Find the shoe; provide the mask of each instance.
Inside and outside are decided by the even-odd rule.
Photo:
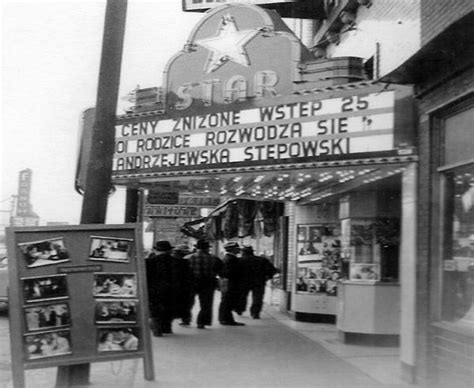
[[[172,330],[167,330],[165,331],[164,329],[163,334],[173,334]]]
[[[205,325],[200,324],[196,326],[198,327],[196,328],[201,329],[205,329]]]
[[[181,326],[185,326],[186,327],[190,326],[190,323],[182,322],[178,324]]]
[[[252,315],[252,318],[255,319],[260,319],[260,316],[258,315]]]
[[[240,322],[226,322],[224,321],[219,323],[222,325],[235,326],[245,326],[245,324]]]
[[[154,332],[153,331],[153,336],[158,337],[163,337],[163,334],[162,333]]]

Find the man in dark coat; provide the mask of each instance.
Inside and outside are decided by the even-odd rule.
[[[239,326],[243,326],[245,323],[236,322],[231,312],[237,308],[241,291],[242,272],[239,258],[237,256],[240,251],[240,245],[236,242],[228,242],[223,245],[226,252],[223,258],[224,267],[223,268],[222,278],[226,280],[226,286],[221,288],[221,302],[219,308],[219,321],[221,325]]]
[[[154,250],[149,256],[146,261],[146,270],[148,293],[151,322],[151,329],[154,335],[160,337],[164,334],[171,334],[172,330],[171,326],[173,317],[173,259],[170,254],[173,247],[168,241],[157,241],[154,246]]]
[[[194,296],[191,289],[191,271],[189,265],[189,260],[183,258],[191,252],[187,244],[181,244],[174,247],[171,254],[174,260],[173,263],[173,283],[174,305],[175,309],[174,314],[174,318],[180,318],[181,322],[180,325],[185,326],[189,326],[191,321],[191,317],[192,299]]]
[[[250,309],[251,316],[255,319],[259,319],[262,308],[266,282],[274,276],[278,271],[269,260],[264,257],[254,255],[253,246],[244,246],[242,249],[242,255],[241,262],[244,263],[248,277],[246,284],[247,288],[240,297],[240,304],[239,308],[241,312],[245,311],[248,293],[252,291],[252,303]]]
[[[209,253],[210,245],[208,241],[204,240],[198,240],[196,244],[197,251],[185,257],[185,260],[188,260],[191,273],[192,301],[194,302],[195,296],[198,296],[200,304],[200,311],[197,317],[197,328],[204,329],[212,324],[212,315],[214,295],[217,284],[217,276],[220,276],[222,271],[222,261],[217,257]],[[193,308],[191,304],[190,309]]]

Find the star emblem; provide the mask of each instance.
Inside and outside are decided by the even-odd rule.
[[[245,30],[239,31],[233,17],[228,15],[222,17],[216,35],[212,37],[203,39],[195,42],[211,51],[206,64],[205,72],[210,73],[216,70],[229,61],[232,61],[244,66],[249,66],[250,62],[244,46],[260,32],[257,30]]]

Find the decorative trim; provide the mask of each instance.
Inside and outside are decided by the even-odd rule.
[[[310,168],[319,168],[342,167],[366,165],[388,164],[414,162],[418,161],[418,155],[407,155],[405,156],[399,156],[377,157],[372,158],[329,161],[296,163],[282,164],[277,164],[265,166],[230,167],[210,169],[178,171],[166,171],[146,173],[128,174],[121,174],[113,175],[112,179],[115,184],[120,180],[128,180],[132,179],[143,180],[157,178],[182,177],[185,176],[207,176],[210,174],[236,174],[249,172],[268,171],[277,171]]]

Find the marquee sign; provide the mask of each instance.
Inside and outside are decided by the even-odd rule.
[[[341,85],[346,64],[339,64],[332,68],[323,61],[316,61],[276,13],[253,5],[222,5],[209,11],[192,31],[183,50],[170,59],[164,72],[164,111],[132,114],[119,117],[116,123],[115,150],[113,161],[113,176],[118,179],[152,177],[154,173],[165,173],[169,176],[185,171],[204,172],[210,169],[258,167],[278,164],[344,160],[392,154],[401,142],[399,128],[406,132],[409,127],[394,113],[404,109],[402,101],[405,96],[396,87],[386,88],[368,82],[360,85]]]
[[[246,3],[250,4],[263,5],[283,3],[293,3],[298,0],[183,0],[183,7],[186,12],[187,11],[205,10],[226,4],[239,3]]]
[[[394,91],[320,100],[310,100],[237,111],[219,112],[193,116],[186,116],[174,119],[144,121],[137,123],[127,123],[116,126],[116,149],[113,165],[113,171],[166,169],[187,167],[204,168],[211,166],[244,162],[248,163],[297,158],[309,158],[313,160],[331,155],[343,157],[353,154],[393,150]]]

